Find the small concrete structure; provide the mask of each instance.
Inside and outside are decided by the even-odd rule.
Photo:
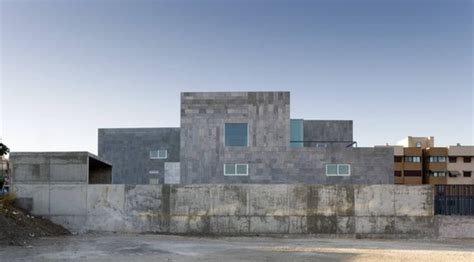
[[[9,158],[10,158],[13,180],[13,184],[17,185],[14,192],[17,194],[17,204],[26,209],[31,210],[36,214],[40,215],[52,213],[59,215],[76,215],[86,210],[86,206],[80,201],[86,194],[88,184],[110,184],[112,177],[112,166],[107,162],[88,152],[11,152]]]

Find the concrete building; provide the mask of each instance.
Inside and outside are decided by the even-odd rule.
[[[449,146],[448,151],[448,159],[447,168],[449,172],[449,176],[447,178],[447,184],[474,184],[474,176],[473,178],[474,170],[474,146],[467,146],[457,145],[455,146]]]
[[[40,183],[60,184],[63,183],[96,184],[110,184],[112,177],[112,168],[111,164],[88,152],[11,152],[9,156],[11,164],[11,170],[14,175],[14,182],[35,184]]]
[[[361,184],[393,184],[393,152],[391,148],[358,148],[354,146],[352,121],[338,121],[290,119],[290,92],[206,92],[202,93],[181,93],[181,128],[139,129],[99,129],[99,156],[113,164],[113,183],[147,184],[152,183],[211,184],[220,183],[278,183]]]

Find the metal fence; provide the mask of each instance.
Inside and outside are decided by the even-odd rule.
[[[470,216],[474,216],[474,185],[435,185],[435,215],[453,215]]]

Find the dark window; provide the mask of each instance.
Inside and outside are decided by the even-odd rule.
[[[400,156],[395,156],[394,158],[394,162],[402,162],[402,157]]]
[[[457,159],[457,157],[449,157],[449,162],[452,163],[456,163]]]
[[[471,157],[463,157],[464,163],[470,163],[471,161]]]
[[[471,171],[464,171],[463,174],[464,177],[471,177]]]
[[[399,177],[401,177],[401,171],[394,171],[394,176]]]
[[[420,176],[422,175],[421,171],[414,171],[406,170],[405,172],[404,170],[404,175],[405,177],[410,176]]]
[[[244,147],[248,145],[248,128],[247,123],[226,123],[225,126],[225,146],[237,146]]]

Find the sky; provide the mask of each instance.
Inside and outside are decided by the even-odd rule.
[[[97,152],[97,129],[127,127],[179,127],[180,92],[193,91],[291,91],[291,118],[354,120],[354,138],[361,147],[395,142],[407,136],[435,136],[436,145],[474,144],[473,95],[473,0],[383,0],[243,1],[114,1],[110,0],[80,1],[21,1],[0,0],[0,138],[13,151],[59,151],[76,150]]]

